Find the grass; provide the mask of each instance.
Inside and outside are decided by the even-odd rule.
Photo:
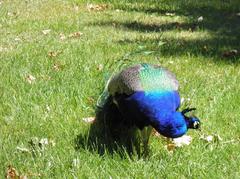
[[[201,2],[188,0],[182,1],[146,1],[136,0],[130,3],[126,1],[95,1],[96,4],[103,3],[108,4],[108,8],[102,11],[88,11],[86,7],[87,1],[76,0],[66,1],[62,0],[10,1],[0,1],[0,97],[0,176],[4,176],[9,165],[13,166],[21,175],[36,177],[39,173],[42,178],[188,178],[240,178],[240,156],[239,152],[240,142],[239,102],[240,76],[239,54],[240,48],[240,32],[239,1],[205,1]],[[135,155],[122,157],[119,153],[99,155],[97,151],[91,151],[85,148],[76,149],[76,139],[78,135],[87,135],[89,124],[84,122],[82,118],[94,115],[95,104],[104,87],[107,77],[121,64],[128,65],[144,62],[160,64],[175,73],[181,85],[180,94],[185,100],[182,107],[191,106],[197,107],[197,115],[203,122],[202,132],[191,131],[187,133],[193,137],[191,145],[175,150],[172,155],[164,148],[165,142],[153,135],[150,142],[151,154],[146,158],[140,158]],[[217,142],[207,143],[199,138],[201,134],[208,135],[219,135],[224,140]],[[46,138],[50,141],[46,148],[39,147],[36,137],[40,140]],[[79,31],[84,34],[79,37],[68,37],[68,35]],[[230,55],[226,53],[234,49],[238,50],[238,54]],[[45,35],[42,30],[51,29],[49,33]],[[62,41],[59,34],[63,34],[67,37]],[[200,16],[204,16],[202,22],[196,21]],[[20,151],[19,147],[28,151]]]

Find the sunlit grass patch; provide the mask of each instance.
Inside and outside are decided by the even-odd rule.
[[[239,120],[239,80],[240,76],[239,55],[239,18],[236,14],[240,12],[238,1],[228,1],[220,3],[216,1],[201,2],[191,1],[138,1],[132,2],[120,1],[95,1],[91,3],[77,0],[65,1],[44,1],[40,0],[12,1],[0,1],[0,132],[0,162],[1,176],[5,175],[8,169],[15,169],[20,176],[34,177],[40,175],[44,178],[119,178],[220,178],[224,177],[239,178],[240,165],[239,144],[240,135]],[[78,136],[88,137],[90,125],[83,120],[88,117],[94,117],[97,99],[102,92],[109,76],[122,65],[121,67],[143,62],[160,64],[175,73],[180,83],[180,94],[183,99],[182,108],[189,106],[197,108],[196,115],[202,120],[202,132],[191,131],[187,134],[193,137],[190,145],[175,149],[173,153],[169,153],[165,148],[166,142],[157,136],[152,136],[150,140],[150,154],[146,159],[134,154],[129,156],[125,150],[111,154],[106,150],[102,157],[97,150],[92,150],[77,143]],[[208,141],[207,136],[212,136],[212,141]],[[202,15],[203,21],[197,21]],[[46,145],[43,151],[40,146]]]

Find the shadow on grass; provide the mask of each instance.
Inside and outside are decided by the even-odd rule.
[[[175,36],[158,38],[139,38],[133,39],[126,38],[118,42],[122,44],[131,44],[138,43],[142,45],[147,45],[152,50],[154,50],[164,56],[177,56],[187,54],[195,56],[202,56],[213,59],[217,62],[219,60],[232,63],[240,63],[240,14],[239,16],[240,8],[240,1],[218,2],[217,1],[206,3],[193,3],[173,1],[171,6],[169,2],[166,2],[167,5],[160,4],[155,1],[150,3],[145,1],[138,1],[138,3],[129,3],[117,5],[117,8],[125,11],[142,12],[149,14],[154,13],[160,16],[166,16],[166,13],[174,13],[174,16],[183,16],[187,18],[186,22],[179,22],[173,19],[171,22],[148,23],[139,21],[120,21],[116,20],[110,21],[100,21],[89,25],[108,26],[113,26],[116,28],[122,28],[123,30],[127,30],[145,33],[159,32],[164,34],[165,32],[169,31],[173,34],[179,32],[187,33],[191,36],[195,36],[194,32],[201,32],[205,31],[210,35],[206,38],[175,38]],[[158,48],[157,45],[159,41],[163,41],[167,44],[162,48]],[[203,17],[202,21],[198,22],[199,16]]]
[[[131,156],[136,154],[140,157],[140,141],[138,137],[138,129],[125,125],[124,121],[115,104],[113,104],[111,99],[108,99],[102,109],[98,109],[96,113],[96,117],[95,121],[91,126],[88,134],[82,135],[78,135],[75,140],[75,145],[76,150],[85,149],[95,153],[96,152],[101,155],[104,155],[105,153],[112,154],[118,153],[122,157],[126,157],[126,155]]]

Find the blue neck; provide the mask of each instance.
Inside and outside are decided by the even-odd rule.
[[[153,126],[158,132],[167,137],[173,138],[178,137],[184,135],[187,131],[187,125],[184,117],[181,113],[176,111],[180,104],[180,99],[179,95],[177,91],[151,91],[147,92],[139,91],[126,98],[125,97],[117,99],[119,107],[122,113],[122,114],[126,114],[126,118],[130,120],[134,120],[134,123],[141,128],[149,124]]]

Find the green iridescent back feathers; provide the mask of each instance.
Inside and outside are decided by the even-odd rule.
[[[126,69],[122,71],[116,75],[111,78],[108,84],[108,90],[110,94],[114,96],[116,93],[121,94],[125,94],[129,95],[137,91],[146,91],[144,92],[156,91],[160,92],[161,91],[169,91],[178,90],[178,82],[173,74],[165,69],[159,66],[146,64],[141,64]]]
[[[143,64],[139,64],[125,69],[118,73],[113,75],[108,81],[104,91],[103,92],[99,98],[97,104],[97,106],[101,108],[105,103],[109,95],[114,96],[117,94],[123,94],[130,95],[137,91],[153,92],[154,91],[160,92],[169,91],[177,91],[179,87],[178,81],[176,79],[175,75],[170,72],[164,68],[156,65]]]

